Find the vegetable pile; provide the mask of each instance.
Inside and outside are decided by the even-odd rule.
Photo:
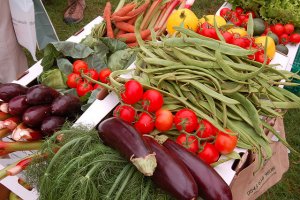
[[[11,138],[16,141],[25,141],[23,142],[1,142],[1,156],[15,151],[39,149],[41,142],[35,142],[43,138],[51,136],[54,132],[60,129],[67,120],[73,120],[80,111],[81,103],[78,97],[69,94],[63,95],[51,88],[41,85],[35,85],[28,88],[18,84],[12,83],[9,83],[0,85],[0,97],[3,101],[0,106],[1,113],[0,126],[0,138],[3,138],[11,134]]]
[[[129,3],[125,4],[125,0],[121,0],[115,11],[112,14],[110,1],[106,3],[103,14],[104,21],[98,25],[93,28],[92,33],[93,38],[100,38],[104,36],[111,38],[117,38],[123,41],[130,47],[135,47],[138,45],[135,33],[134,26],[135,22],[138,17],[143,16],[143,20],[140,28],[142,40],[151,40],[151,31],[156,32],[158,37],[165,32],[167,25],[167,19],[176,8],[184,8],[186,5],[186,1],[174,0],[163,1],[161,0],[147,0],[139,2],[134,1]],[[182,16],[180,20],[181,22],[186,16]]]

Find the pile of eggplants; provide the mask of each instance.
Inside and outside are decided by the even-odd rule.
[[[63,95],[54,89],[43,85],[35,85],[30,87],[26,87],[15,83],[0,84],[0,98],[2,101],[0,106],[1,114],[5,113],[19,119],[18,126],[14,129],[20,131],[20,133],[29,130],[33,130],[40,133],[42,137],[49,136],[61,128],[67,119],[72,119],[80,112],[81,104],[80,99],[76,96],[69,94]],[[22,137],[16,137],[20,139]]]
[[[177,199],[182,200],[191,200],[195,199],[199,196],[206,200],[229,200],[233,198],[229,187],[213,168],[205,163],[194,155],[186,150],[186,149],[170,139],[165,140],[161,146],[154,138],[146,135],[140,135],[131,125],[117,118],[113,117],[103,121],[98,127],[98,132],[101,139],[105,144],[115,149],[126,158],[131,161],[137,158],[146,158],[150,155],[155,155],[156,165],[152,163],[146,163],[146,167],[150,167],[152,171],[151,174],[145,174],[144,169],[140,170],[141,166],[137,167],[136,163],[133,163],[138,169],[140,171],[146,175],[151,176],[151,178],[156,185]]]

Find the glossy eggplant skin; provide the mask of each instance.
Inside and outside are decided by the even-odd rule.
[[[13,98],[8,102],[8,113],[15,116],[20,116],[31,106],[27,103],[26,99],[26,95],[21,95]]]
[[[117,150],[128,159],[130,159],[134,154],[134,157],[143,157],[147,156],[150,152],[150,148],[144,142],[140,134],[130,125],[118,118],[113,117],[108,119],[107,119],[101,123],[98,127],[99,136],[103,140],[104,144],[106,144]]]
[[[40,84],[41,85],[36,85],[29,88],[26,94],[27,99],[27,103],[33,105],[37,105],[53,103],[51,102],[57,97],[61,94],[54,89]]]
[[[70,94],[65,94],[67,95],[60,96],[55,99],[52,103],[51,108],[52,114],[60,116],[72,116],[80,112],[81,107],[81,103],[79,98],[75,96]]]
[[[50,116],[43,120],[43,121],[41,125],[41,130],[43,135],[46,136],[50,136],[55,132],[59,130],[63,125],[65,123],[65,119],[64,117],[56,116]]]
[[[155,155],[150,149],[148,145],[143,141],[142,136],[138,133],[134,127],[120,119],[113,117],[105,120],[98,126],[98,132],[100,137],[105,144],[115,149],[127,159],[131,161],[133,165],[135,165],[138,170],[146,176],[152,176],[157,164],[156,160]]]
[[[172,152],[180,159],[181,159],[188,169],[193,176],[198,186],[199,191],[199,195],[206,200],[232,200],[232,195],[231,191],[229,187],[226,183],[213,168],[209,166],[201,160],[195,155],[189,152],[183,147],[175,142],[169,139],[167,139],[162,145]]]
[[[29,108],[24,112],[23,117],[22,119],[25,124],[30,127],[39,127],[42,123],[43,120],[47,117],[51,115],[51,107],[48,105],[39,105],[37,106],[33,106]]]
[[[177,158],[167,149],[161,145],[152,138],[147,136],[143,136],[143,138],[150,147],[156,154],[157,163],[157,167],[152,177],[153,182],[159,187],[173,196],[179,200],[190,200],[198,198],[198,190],[197,185],[193,177],[186,167],[182,161]]]
[[[11,99],[17,96],[21,95],[26,94],[28,88],[23,86],[19,84],[13,83],[6,83],[4,84],[0,84],[0,99],[4,101],[4,102],[8,102]]]

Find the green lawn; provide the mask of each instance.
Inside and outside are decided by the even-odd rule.
[[[84,20],[80,23],[75,25],[66,25],[62,19],[64,10],[68,0],[44,0],[46,1],[45,5],[49,15],[55,27],[60,40],[65,40],[97,16],[101,14],[106,0],[86,0],[87,7],[85,11],[85,16]],[[295,200],[300,198],[300,166],[299,157],[291,156],[290,161],[290,168],[281,181],[281,182],[276,185],[263,195],[260,199],[269,200]],[[298,151],[300,152],[300,130],[299,126],[300,122],[300,110],[291,110],[286,114],[285,121],[285,125],[287,137],[288,142]],[[216,12],[218,8],[222,5],[223,1],[219,0],[196,0],[193,9],[198,16],[199,17],[205,14],[212,14]],[[111,0],[112,4],[116,6],[118,1],[116,0]],[[39,54],[39,58],[41,58],[41,54]],[[32,60],[30,63],[32,64]]]

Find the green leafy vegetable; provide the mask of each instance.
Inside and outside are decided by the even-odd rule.
[[[43,84],[52,88],[59,89],[66,89],[67,87],[66,82],[66,78],[64,74],[58,69],[52,69],[54,70],[49,70],[42,73],[39,78],[39,82],[41,82]]]
[[[127,47],[126,43],[125,43],[121,41],[116,39],[106,38],[101,38],[100,40],[108,47],[110,52],[113,53],[119,50],[123,50],[127,48]]]
[[[66,75],[70,75],[68,74],[72,73],[73,69],[73,65],[72,64],[68,59],[64,58],[58,58],[57,61],[57,65],[60,71]]]
[[[131,49],[123,49],[125,50],[121,50],[117,51],[110,56],[108,60],[108,64],[107,64],[109,68],[113,71],[124,69],[126,68],[134,61],[136,53]]]
[[[95,89],[97,90],[93,90],[92,93],[91,93],[89,98],[86,104],[84,105],[82,105],[81,109],[82,111],[86,111],[91,104],[97,99],[97,96],[100,91],[100,89]]]

